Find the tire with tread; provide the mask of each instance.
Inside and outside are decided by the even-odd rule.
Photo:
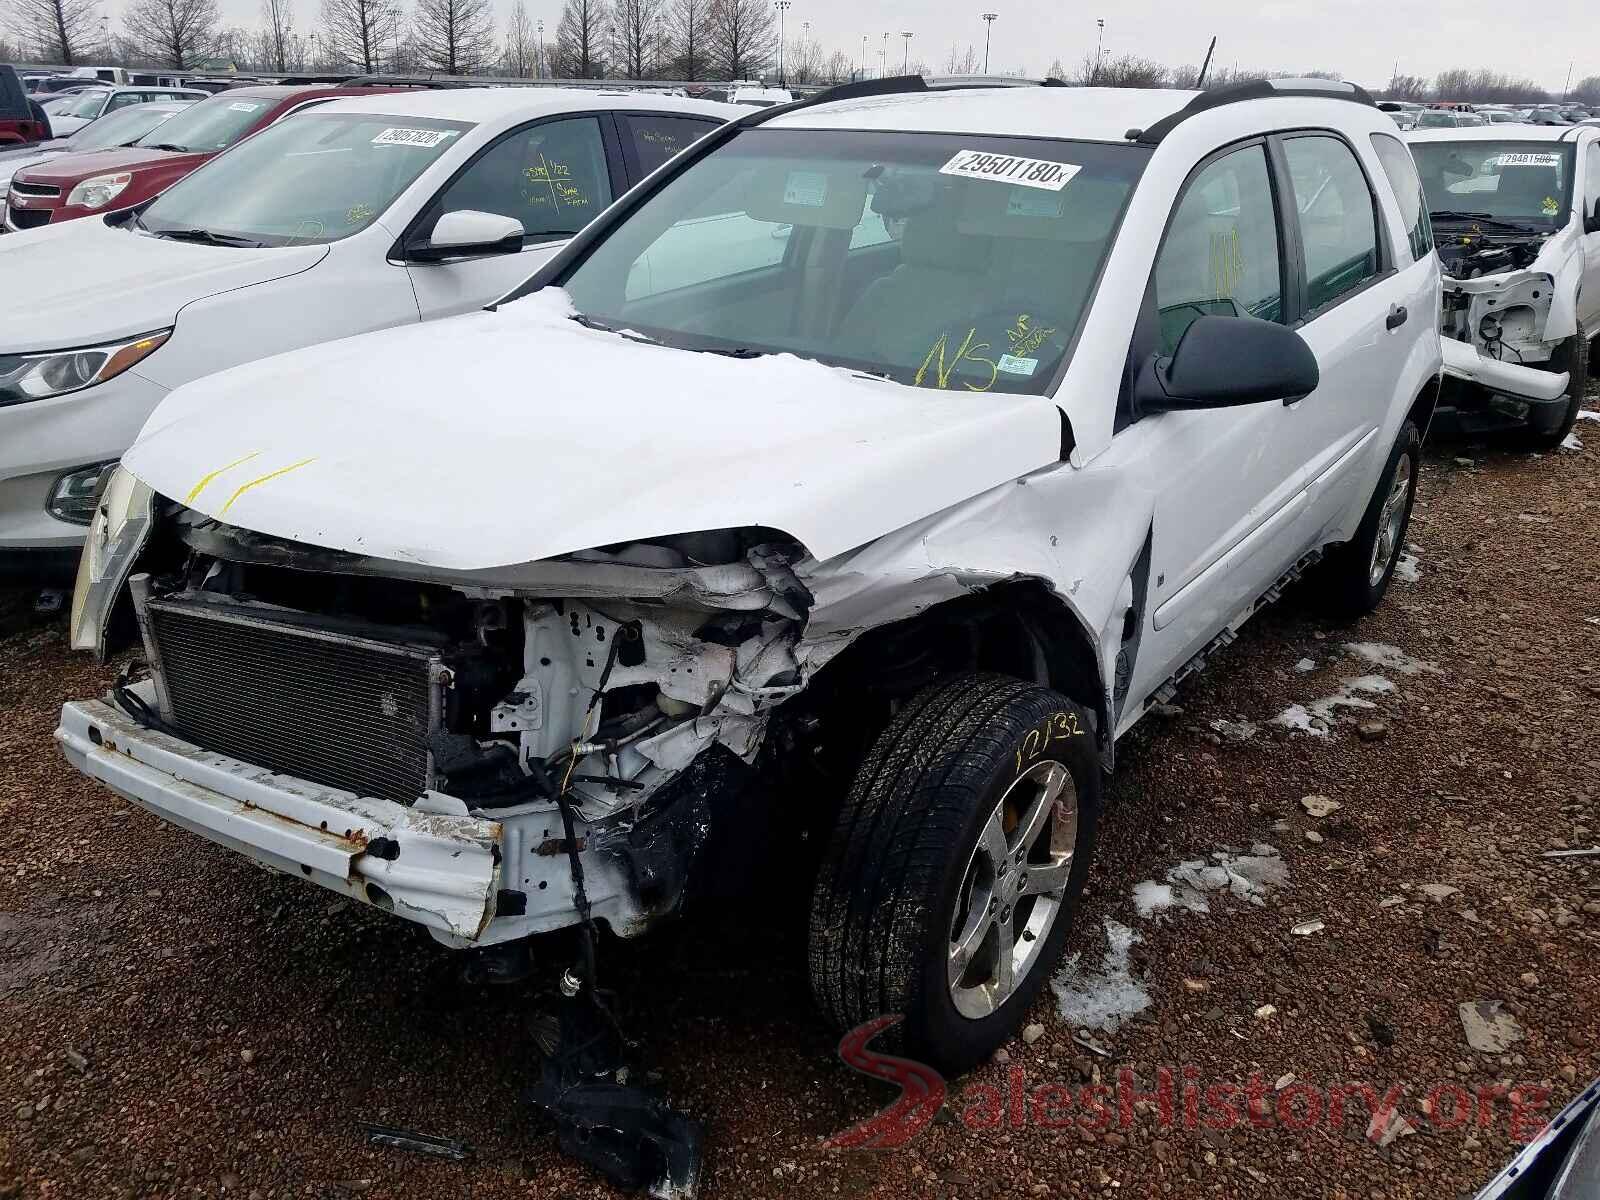
[[[1561,423],[1556,429],[1548,433],[1526,432],[1518,438],[1519,443],[1529,449],[1540,451],[1550,451],[1559,447],[1573,431],[1584,403],[1588,385],[1592,348],[1588,332],[1581,325],[1577,333],[1563,349],[1563,355],[1570,377],[1567,395],[1568,406]]]
[[[961,1072],[981,1062],[1015,1031],[1050,974],[1070,928],[1073,904],[1089,867],[1102,791],[1102,771],[1089,716],[1080,706],[1046,687],[1000,674],[959,675],[923,689],[904,705],[861,761],[827,844],[813,896],[809,941],[809,966],[813,992],[822,1011],[841,1032],[881,1015],[898,1014],[905,1018],[884,1040],[944,1071]],[[1071,772],[1079,813],[1074,857],[1063,902],[1036,961],[1008,999],[986,1017],[973,1019],[957,1013],[948,988],[949,931],[966,869],[982,829],[1009,786],[1038,761],[1058,761]],[[1072,718],[1059,724],[1076,729],[1023,758],[1029,733],[1063,714]]]
[[[1403,552],[1414,502],[1421,458],[1421,435],[1415,424],[1408,419],[1402,426],[1355,536],[1348,542],[1329,549],[1316,574],[1319,605],[1333,616],[1349,618],[1368,614],[1378,607],[1392,581],[1396,566]],[[1404,518],[1387,566],[1380,580],[1374,584],[1369,576],[1384,506],[1402,459],[1408,457],[1411,469],[1409,489],[1405,501]]]

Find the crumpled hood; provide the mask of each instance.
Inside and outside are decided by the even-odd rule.
[[[708,529],[761,526],[783,530],[822,560],[1058,460],[1062,418],[1049,398],[918,390],[784,355],[750,360],[664,348],[573,323],[565,294],[549,289],[491,312],[350,338],[248,364],[178,388],[157,408],[123,464],[157,491],[219,520],[261,533],[353,553],[456,570],[510,566],[613,543]]]
[[[66,151],[62,147],[50,148],[42,143],[32,149],[32,153],[16,155],[0,155],[0,182],[8,183],[14,174],[18,171],[37,166],[45,162],[63,155]]]
[[[30,172],[29,179],[34,182],[64,185],[74,184],[95,175],[114,172],[136,173],[167,170],[176,167],[190,170],[213,155],[209,152],[177,152],[137,146],[83,151],[60,157],[49,165]]]
[[[0,353],[82,346],[171,326],[183,306],[198,299],[294,274],[318,263],[328,251],[322,246],[253,249],[210,246],[159,239],[88,218],[0,236],[0,277],[8,294],[16,299],[0,322]]]

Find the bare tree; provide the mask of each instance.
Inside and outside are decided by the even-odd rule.
[[[711,55],[717,73],[723,79],[734,80],[759,77],[771,61],[776,49],[777,38],[773,10],[767,0],[713,0],[709,23]]]
[[[473,74],[483,69],[492,56],[494,48],[494,22],[489,0],[417,0],[413,14],[412,29],[420,65],[423,70],[451,75]]]
[[[854,78],[858,68],[850,57],[843,50],[835,50],[830,56],[822,69],[823,77],[830,83],[847,82]]]
[[[1473,102],[1492,101],[1535,103],[1549,101],[1549,93],[1535,82],[1482,68],[1474,69],[1457,68],[1441,72],[1435,79],[1433,92],[1436,99]]]
[[[606,14],[601,0],[566,0],[557,30],[554,57],[554,74],[566,78],[602,78],[604,74],[604,48],[607,30]]]
[[[261,15],[263,26],[257,45],[258,53],[264,51],[260,62],[255,66],[283,72],[288,71],[292,48],[289,41],[293,18],[290,0],[261,0]]]
[[[1067,70],[1059,57],[1053,60],[1046,74],[1046,78],[1065,81],[1067,78]]]
[[[1568,99],[1587,104],[1600,103],[1600,76],[1589,76],[1580,81],[1568,92]]]
[[[963,52],[956,44],[952,42],[945,64],[945,73],[952,75],[969,75],[978,73],[981,56],[970,43]]]
[[[0,7],[17,39],[17,52],[0,57],[21,57],[21,45],[31,38],[36,44],[40,59],[73,66],[95,42],[99,19],[98,0],[6,0]]]
[[[665,14],[666,39],[670,73],[676,78],[692,82],[704,78],[709,70],[708,25],[714,0],[673,0]]]
[[[656,74],[663,54],[664,29],[664,0],[615,0],[610,17],[612,69],[629,79],[646,79]]]
[[[1427,98],[1428,92],[1428,80],[1417,76],[1396,74],[1390,81],[1387,87],[1381,94],[1382,98],[1390,100],[1419,102]]]
[[[319,49],[326,58],[336,63],[348,63],[367,73],[378,72],[385,52],[393,50],[400,21],[399,9],[389,0],[322,0],[322,18],[324,33]]]
[[[826,57],[819,41],[803,37],[790,42],[786,48],[784,66],[789,83],[807,85],[815,82],[820,78]]]
[[[524,78],[534,75],[538,69],[538,48],[534,26],[529,17],[523,0],[516,0],[508,20],[502,55],[502,68],[507,75]]]
[[[1199,82],[1200,68],[1192,64],[1185,64],[1171,70],[1169,78],[1169,86],[1176,89],[1185,90],[1193,90],[1198,88]]]
[[[124,29],[134,54],[161,66],[180,70],[193,68],[199,60],[212,56],[219,42],[217,0],[135,0],[124,10]]]

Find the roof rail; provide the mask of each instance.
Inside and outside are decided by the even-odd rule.
[[[857,81],[836,85],[818,92],[796,103],[796,106],[809,107],[813,105],[851,99],[865,98],[883,95],[921,92],[929,90],[927,81],[921,74]],[[784,106],[790,111],[794,111],[794,106]]]
[[[415,78],[400,76],[374,75],[352,76],[339,81],[339,86],[346,87],[408,87],[439,90],[464,88],[469,85],[455,80],[430,78]]]
[[[1352,83],[1322,79],[1284,78],[1251,81],[1201,93],[1196,96],[1182,109],[1145,129],[1130,129],[1126,135],[1127,140],[1150,146],[1158,145],[1164,137],[1185,120],[1204,112],[1230,104],[1260,99],[1285,97],[1340,99],[1376,108],[1374,100],[1366,90]]]
[[[350,75],[328,74],[302,74],[281,77],[274,79],[269,75],[266,80],[258,81],[271,83],[282,86],[302,86],[323,83],[342,83],[356,77]]]

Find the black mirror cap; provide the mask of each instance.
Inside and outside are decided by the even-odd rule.
[[[444,247],[436,247],[426,240],[415,242],[408,246],[405,255],[407,260],[422,263],[433,263],[461,259],[479,258],[518,253],[523,249],[523,235],[508,235],[507,237],[494,242]]]
[[[1312,351],[1298,333],[1280,324],[1254,318],[1206,315],[1190,324],[1170,359],[1152,358],[1141,375],[1138,396],[1141,413],[1180,409],[1229,407],[1277,400],[1289,403],[1311,394],[1320,384],[1320,368]]]

